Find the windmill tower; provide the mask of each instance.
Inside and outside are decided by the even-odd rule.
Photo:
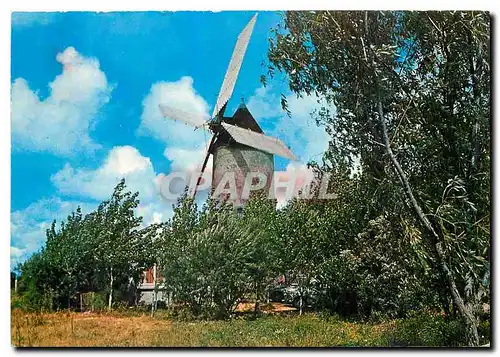
[[[226,173],[234,173],[237,197],[234,201],[237,207],[244,204],[244,200],[239,199],[249,172],[256,172],[264,174],[266,178],[266,184],[262,189],[267,191],[271,187],[274,170],[274,155],[296,160],[294,155],[283,142],[274,137],[266,136],[242,100],[242,102],[232,117],[225,117],[224,113],[228,102],[232,95],[237,77],[257,18],[256,13],[239,35],[211,117],[186,112],[161,104],[160,109],[164,117],[180,121],[195,127],[208,127],[212,134],[203,162],[197,184],[191,195],[194,197],[211,154],[213,158],[212,190],[218,187]]]

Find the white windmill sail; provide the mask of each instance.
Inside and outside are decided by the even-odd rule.
[[[256,13],[239,35],[227,70],[224,79],[212,116],[214,119],[224,106],[232,95],[235,84],[247,47],[249,41],[258,15]]]
[[[201,113],[196,113],[188,112],[162,104],[159,104],[160,110],[163,116],[171,119],[180,121],[195,127],[199,127],[206,123],[206,121],[210,119],[208,115],[205,115]]]
[[[251,130],[242,128],[222,122],[224,128],[236,142],[276,155],[296,161],[296,158],[292,151],[282,142],[279,139],[255,132]]]

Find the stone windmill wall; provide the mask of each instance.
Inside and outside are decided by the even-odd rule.
[[[235,203],[237,207],[244,205],[245,201],[240,199],[248,172],[259,172],[264,174],[267,178],[266,185],[262,190],[267,194],[271,186],[274,170],[274,155],[237,143],[226,133],[222,133],[217,139],[212,149],[213,159],[212,188],[212,193],[223,179],[225,172],[234,172],[236,181],[236,190],[238,198]],[[253,117],[244,103],[242,102],[233,116],[222,120],[227,123],[259,133],[264,133]]]

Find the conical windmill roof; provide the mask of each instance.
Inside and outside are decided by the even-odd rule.
[[[263,131],[248,109],[242,97],[241,102],[233,116],[234,117],[228,118],[224,118],[223,121],[236,126],[254,131],[254,132],[263,133]]]
[[[263,133],[263,131],[248,109],[244,102],[243,97],[240,104],[232,117],[223,117],[221,121],[242,128],[251,130],[258,133]],[[216,148],[222,145],[226,145],[234,141],[227,132],[223,131],[219,135],[214,143],[212,147],[212,152]]]

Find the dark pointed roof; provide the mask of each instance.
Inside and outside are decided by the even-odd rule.
[[[236,111],[232,117],[223,117],[222,121],[232,125],[251,130],[258,133],[263,133],[263,131],[252,115],[249,111],[244,102],[243,97],[242,100]],[[226,145],[233,140],[226,131],[222,131],[217,138],[212,147],[212,150],[221,145]]]
[[[244,102],[244,99],[242,98],[241,102],[237,109],[232,118],[224,118],[223,121],[236,126],[254,131],[259,133],[263,133],[263,131],[252,115],[249,111]]]

